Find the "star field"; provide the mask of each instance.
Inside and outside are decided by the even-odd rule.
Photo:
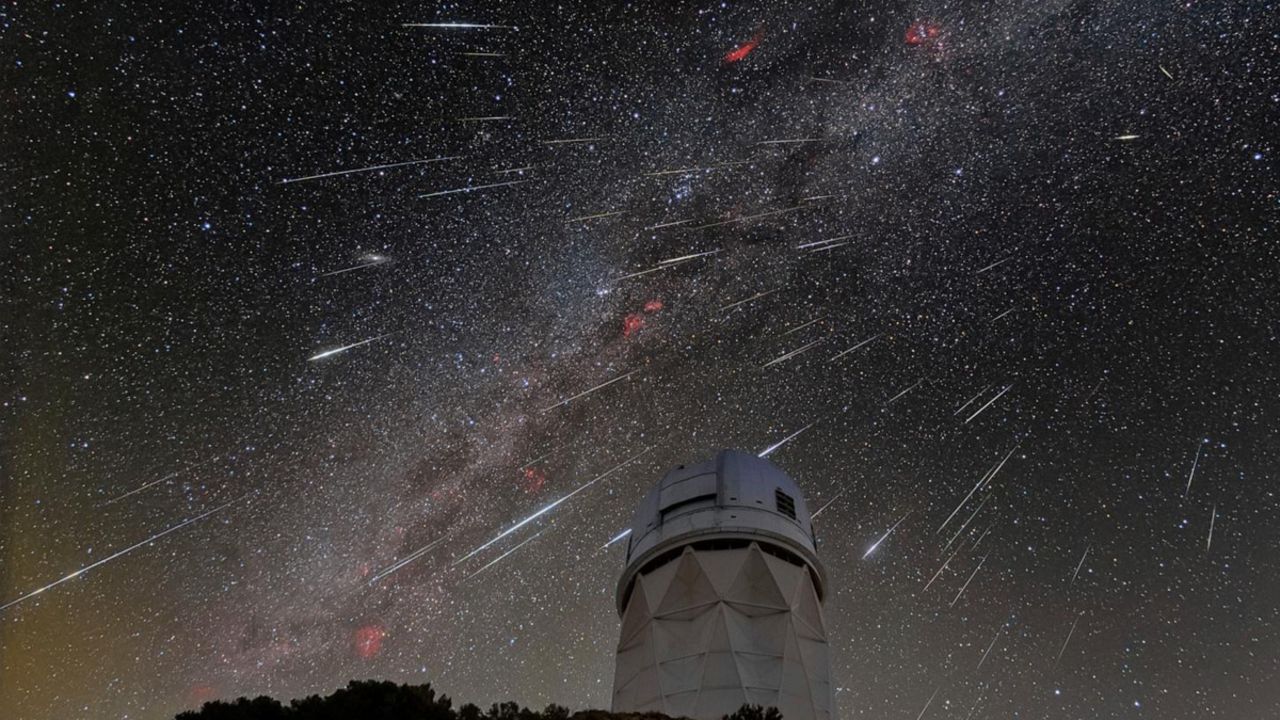
[[[5,254],[0,381],[0,718],[164,718],[213,698],[325,694],[356,677],[431,684],[460,702],[609,707],[618,622],[612,596],[625,553],[617,542],[641,496],[668,469],[730,447],[767,454],[805,489],[833,591],[825,600],[838,711],[846,718],[1262,718],[1280,716],[1280,432],[1280,252],[1277,247],[1280,32],[1273,3],[1063,1],[819,3],[551,3],[35,4],[0,10],[7,108],[0,178]]]

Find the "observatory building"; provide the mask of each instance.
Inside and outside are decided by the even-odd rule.
[[[796,483],[770,462],[745,452],[724,450],[711,461],[674,468],[651,489],[635,514],[627,548],[626,565],[617,587],[617,607],[623,621],[617,653],[612,705],[614,712],[661,712],[674,717],[717,720],[747,704],[778,707],[786,720],[832,720],[834,713],[828,646],[821,606],[828,580],[815,552],[815,540],[806,503]]]

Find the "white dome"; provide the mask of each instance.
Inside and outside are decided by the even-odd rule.
[[[765,549],[784,554],[790,553],[813,572],[820,596],[825,594],[826,575],[818,560],[810,513],[800,488],[792,479],[768,460],[738,450],[723,450],[712,460],[697,464],[680,466],[670,471],[648,493],[633,516],[627,547],[627,566],[618,584],[617,606],[621,614],[635,573],[668,554],[676,558],[683,546],[719,539],[758,542]]]

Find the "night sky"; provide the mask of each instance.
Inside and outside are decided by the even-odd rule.
[[[325,694],[356,677],[433,684],[459,701],[609,707],[618,623],[612,599],[632,508],[667,468],[730,448],[763,452],[805,488],[833,590],[826,603],[838,708],[844,718],[1272,718],[1280,716],[1280,237],[1280,23],[1272,2],[1002,0],[982,2],[758,3],[119,3],[29,3],[0,10],[4,63],[0,427],[0,718],[163,718],[216,697]]]

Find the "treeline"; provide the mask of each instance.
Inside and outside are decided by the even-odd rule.
[[[250,699],[241,697],[235,701],[208,701],[200,709],[179,713],[175,720],[672,720],[661,713],[615,713],[599,710],[585,710],[571,713],[568,708],[553,704],[540,711],[522,707],[513,702],[497,703],[485,711],[470,702],[454,709],[448,695],[438,695],[430,685],[400,685],[387,681],[352,681],[346,687],[324,697],[314,695],[284,703],[266,696]],[[745,705],[724,720],[783,720],[777,709]]]

